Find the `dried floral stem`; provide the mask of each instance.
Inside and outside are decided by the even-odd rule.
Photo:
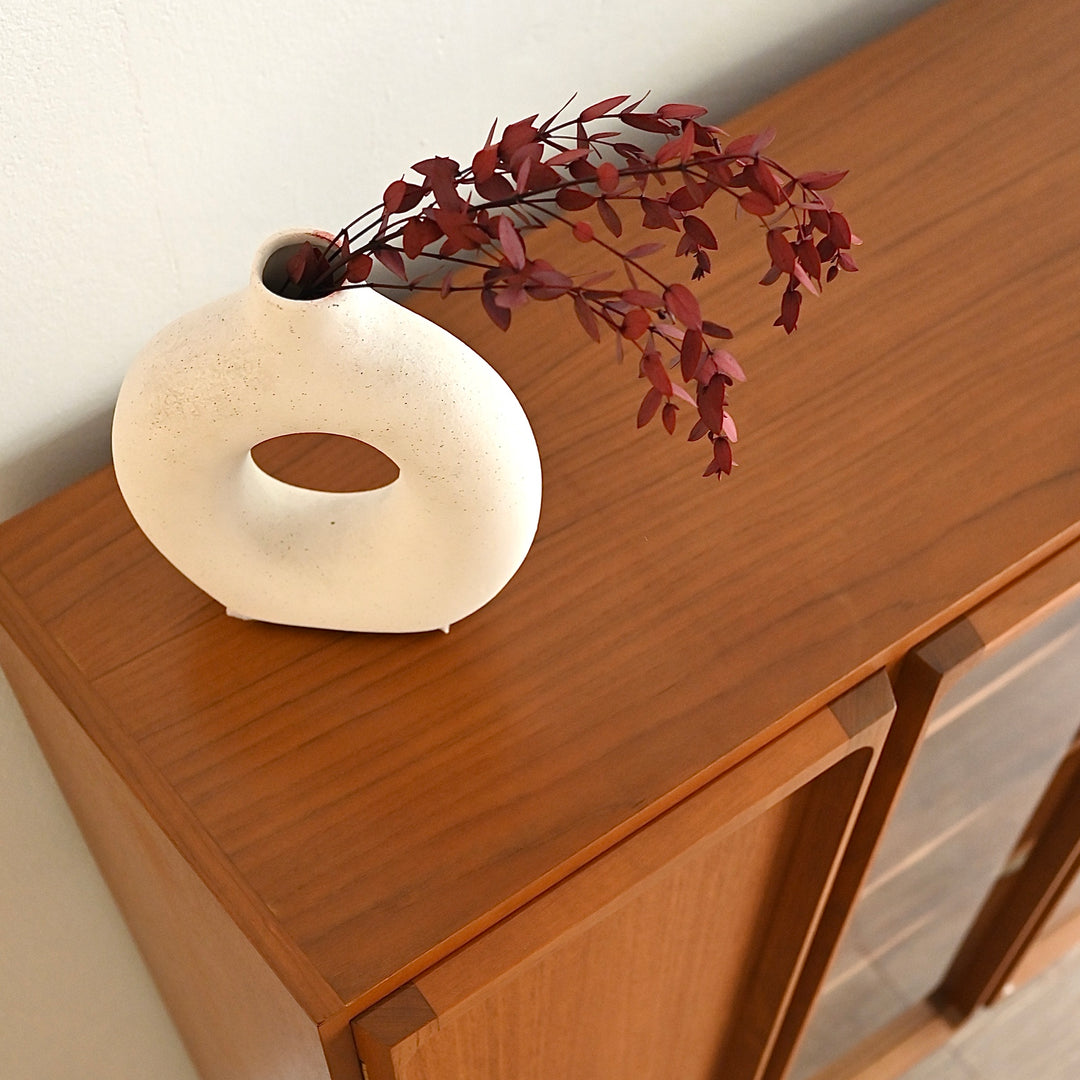
[[[825,191],[843,179],[844,172],[793,173],[762,153],[774,137],[771,131],[729,139],[722,129],[703,123],[703,107],[673,103],[652,111],[639,111],[643,98],[627,106],[628,94],[601,101],[558,123],[568,104],[538,128],[535,115],[507,126],[495,143],[495,125],[468,167],[439,156],[413,165],[418,183],[400,179],[388,185],[381,203],[352,220],[321,251],[308,243],[290,260],[288,293],[310,299],[340,289],[371,286],[375,261],[399,280],[378,286],[409,291],[478,292],[485,310],[496,326],[508,330],[514,310],[529,302],[568,298],[585,333],[599,342],[602,324],[614,333],[619,357],[627,340],[640,352],[639,375],[650,384],[637,413],[641,427],[659,411],[666,431],[674,433],[680,402],[696,412],[690,440],[708,437],[713,451],[704,475],[729,474],[736,431],[727,408],[727,389],[744,377],[738,361],[718,343],[732,336],[728,328],[704,318],[690,286],[666,282],[641,261],[665,246],[647,243],[624,251],[598,234],[594,223],[578,215],[594,208],[603,228],[617,240],[624,230],[620,211],[636,202],[645,229],[677,231],[676,256],[692,256],[694,282],[709,273],[718,243],[710,225],[697,213],[718,190],[736,200],[739,209],[764,227],[768,262],[762,285],[787,278],[776,323],[790,334],[796,327],[804,290],[816,293],[840,272],[857,270],[850,248],[859,242]],[[554,224],[570,229],[580,242],[593,244],[626,272],[629,288],[603,289],[596,274],[577,281],[545,260],[528,256],[527,234]],[[424,259],[481,272],[481,283],[456,283],[446,270],[439,285],[425,283],[431,273],[410,276],[405,260]],[[588,125],[602,121],[663,136],[662,144],[650,153],[617,131],[591,134]],[[681,179],[682,186],[659,194],[656,184],[666,188],[670,177]],[[660,343],[674,354],[664,363]],[[636,274],[657,291],[640,288]],[[677,366],[682,385],[670,377]]]

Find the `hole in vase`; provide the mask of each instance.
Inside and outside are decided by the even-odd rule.
[[[249,451],[255,463],[263,472],[284,483],[311,490],[331,492],[351,492],[373,490],[387,486],[397,479],[400,469],[394,461],[375,447],[355,438],[329,433],[306,432],[281,435],[259,443]]]

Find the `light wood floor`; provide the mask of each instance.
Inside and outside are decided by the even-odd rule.
[[[1074,603],[964,676],[935,711],[895,813],[886,832],[791,1075],[793,1080],[807,1080],[832,1060],[925,997],[938,982],[1042,790],[1080,724],[1080,603]],[[1075,952],[1008,998],[977,1016],[945,1046],[904,1077],[912,1080],[1080,1080],[1080,952]],[[1061,902],[1059,912],[1080,910],[1079,883]]]

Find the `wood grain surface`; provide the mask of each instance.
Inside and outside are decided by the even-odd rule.
[[[106,471],[8,522],[0,531],[3,619],[67,705],[314,1017],[366,1007],[664,811],[1080,534],[1080,374],[1077,364],[1080,204],[1069,196],[1080,176],[1080,11],[1048,0],[1019,5],[955,0],[729,125],[742,132],[771,122],[782,132],[776,152],[797,168],[852,168],[838,194],[864,240],[861,272],[831,285],[789,342],[771,326],[777,296],[752,284],[764,269],[764,243],[753,225],[713,211],[726,261],[706,290],[708,308],[738,331],[734,347],[751,377],[735,396],[740,468],[722,486],[699,479],[702,449],[632,425],[640,390],[630,366],[594,377],[594,348],[559,308],[537,304],[514,314],[521,327],[503,337],[470,304],[433,306],[431,314],[487,356],[516,390],[533,422],[545,467],[545,500],[536,544],[518,575],[492,603],[445,635],[349,635],[234,622],[160,558],[134,527]]]
[[[391,996],[354,1020],[358,1049],[372,1080],[426,1080],[449,1076],[483,1080],[538,1080],[555,1075],[570,1080],[628,1076],[690,1080],[753,1075],[768,1042],[771,1023],[813,924],[819,897],[894,707],[887,680],[880,672],[828,709],[815,714],[419,977],[405,994]]]

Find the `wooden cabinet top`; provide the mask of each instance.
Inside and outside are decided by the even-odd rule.
[[[366,1006],[675,803],[1080,534],[1080,123],[1080,10],[1048,0],[1017,4],[953,0],[728,125],[734,133],[777,126],[776,156],[798,168],[851,168],[837,196],[862,238],[860,269],[808,300],[793,338],[770,326],[779,295],[753,284],[766,267],[761,230],[714,200],[721,263],[705,293],[709,310],[737,331],[733,347],[750,377],[733,395],[739,467],[723,484],[702,480],[703,448],[633,424],[642,384],[600,355],[556,305],[531,304],[504,337],[472,303],[431,305],[430,314],[485,354],[516,390],[533,422],[545,467],[544,505],[537,542],[521,570],[495,601],[444,635],[352,635],[233,621],[160,558],[131,522],[108,470],[93,476],[0,527],[0,613],[5,626],[315,1019]]]

